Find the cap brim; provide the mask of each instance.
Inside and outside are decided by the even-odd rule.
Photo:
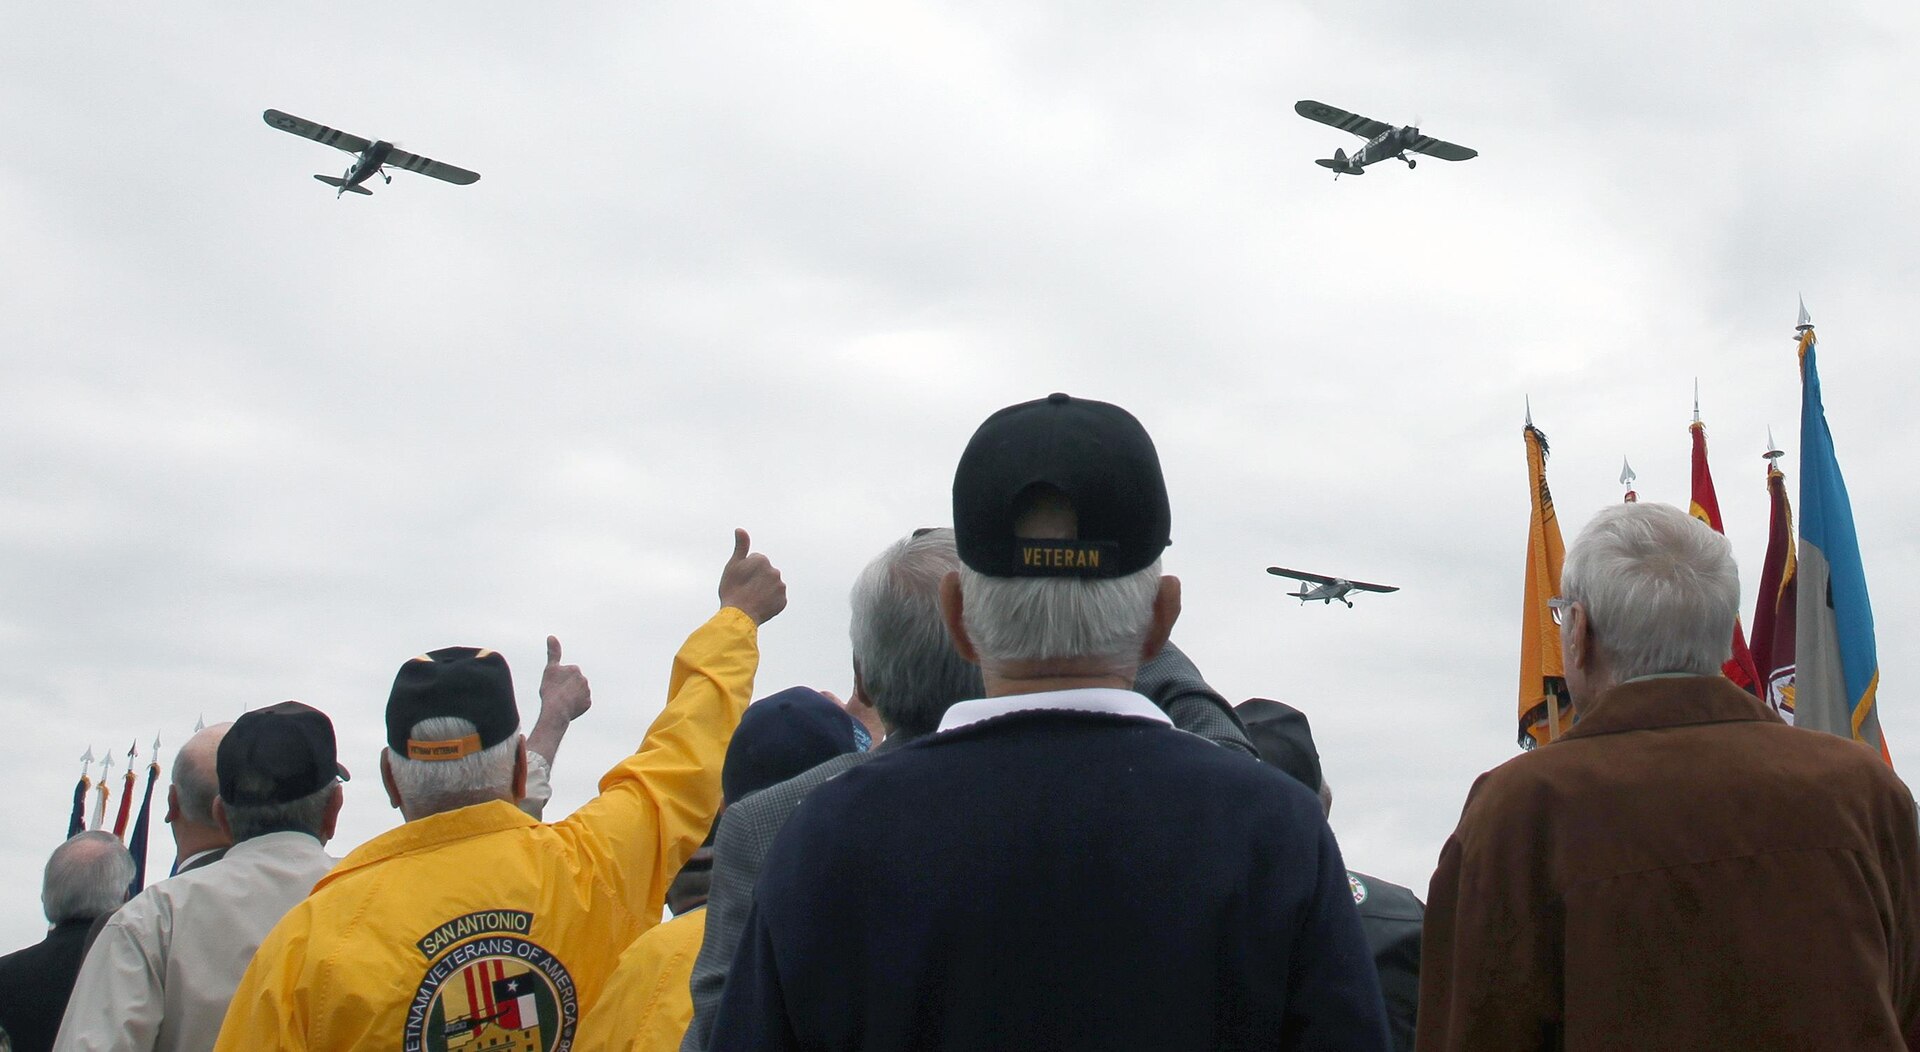
[[[342,782],[350,781],[351,776],[347,768],[343,765],[336,762],[336,770],[338,779]]]

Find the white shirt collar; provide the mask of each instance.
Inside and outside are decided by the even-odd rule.
[[[1018,712],[1046,710],[1088,712],[1147,719],[1171,726],[1172,720],[1144,696],[1132,691],[1109,688],[1081,688],[1067,690],[1011,695],[960,702],[950,706],[938,727],[940,733],[996,717]]]

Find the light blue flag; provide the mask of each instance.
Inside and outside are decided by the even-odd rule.
[[[1864,742],[1891,764],[1876,708],[1878,673],[1873,620],[1851,507],[1825,415],[1816,364],[1814,332],[1803,308],[1799,354],[1802,372],[1800,527],[1796,613],[1796,725]]]

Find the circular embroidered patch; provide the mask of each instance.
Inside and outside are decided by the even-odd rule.
[[[578,1018],[577,995],[570,975],[562,963],[542,947],[523,938],[502,935],[477,939],[455,946],[431,965],[408,1006],[402,1047],[409,1052],[460,1052],[482,1048],[492,1052],[569,1052]]]
[[[1349,879],[1350,888],[1356,906],[1362,904],[1367,898],[1369,893],[1366,884],[1350,872]]]

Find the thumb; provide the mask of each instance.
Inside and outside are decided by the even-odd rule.
[[[750,549],[750,537],[744,529],[735,528],[734,533],[734,548],[731,561],[737,562],[746,558]]]
[[[548,667],[556,666],[560,663],[562,655],[561,643],[556,636],[550,635],[546,639],[547,662]]]

